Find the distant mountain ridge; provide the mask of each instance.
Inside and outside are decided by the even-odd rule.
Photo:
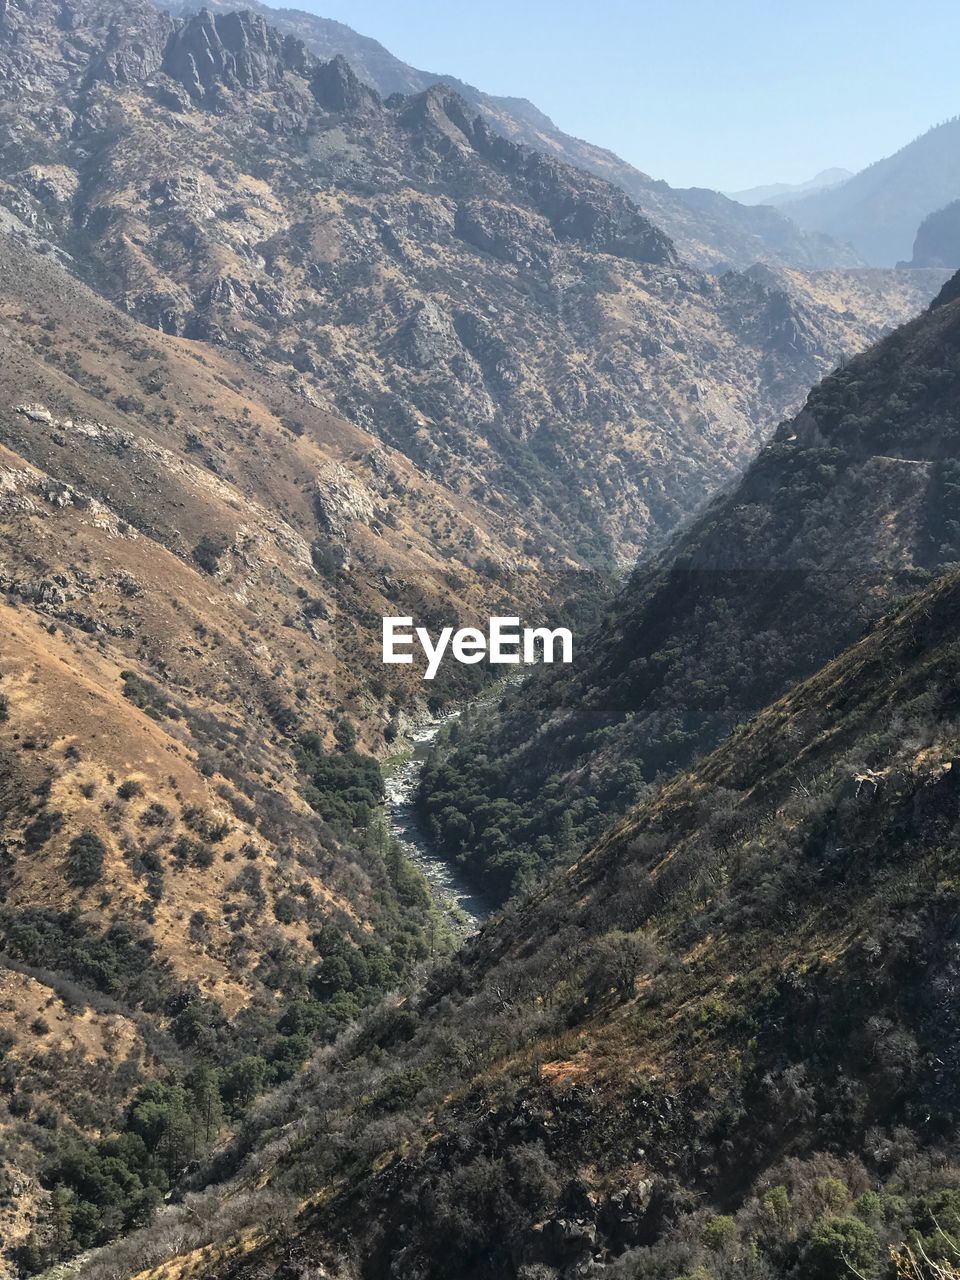
[[[593,564],[625,563],[656,544],[757,445],[759,428],[795,405],[808,384],[838,359],[923,303],[931,286],[916,274],[866,278],[854,272],[829,281],[793,273],[707,275],[685,264],[661,226],[616,185],[496,131],[463,97],[445,85],[384,99],[358,77],[342,54],[324,63],[293,34],[270,26],[263,13],[217,12],[176,19],[150,5],[74,6],[68,23],[55,5],[28,10],[10,0],[0,52],[10,83],[7,142],[0,150],[0,198],[15,215],[64,251],[123,308],[166,332],[233,348],[297,386],[301,395],[375,431],[445,485],[511,516],[519,550],[531,536],[546,553]],[[70,132],[58,127],[63,108],[72,113]]]
[[[274,28],[294,35],[321,59],[343,55],[361,78],[386,98],[395,93],[419,93],[441,82],[456,90],[497,132],[618,185],[671,237],[683,258],[706,269],[745,268],[760,260],[801,268],[862,266],[861,259],[849,246],[822,235],[800,231],[789,219],[768,207],[749,208],[719,193],[698,188],[677,189],[635,168],[609,150],[563,132],[540,110],[526,98],[490,95],[452,75],[421,71],[399,60],[374,39],[360,35],[347,25],[294,9],[273,7],[251,0],[155,0],[162,9],[182,16],[205,9],[216,14],[244,10],[261,14]]]
[[[935,126],[888,157],[879,160],[838,186],[789,202],[789,217],[807,231],[817,231],[851,243],[864,260],[874,265],[891,265],[909,258],[916,233],[923,219],[960,197],[960,116]]]
[[[853,172],[843,168],[829,168],[821,171],[812,178],[799,183],[777,183],[759,186],[739,191],[726,193],[730,198],[748,206],[760,204],[778,205],[787,203],[805,194],[810,194],[839,184],[853,176]]]

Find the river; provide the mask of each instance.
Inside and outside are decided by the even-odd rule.
[[[464,937],[474,931],[491,913],[492,908],[476,891],[453,860],[432,847],[421,826],[413,802],[420,774],[432,742],[443,725],[458,717],[460,713],[455,712],[439,720],[423,723],[409,734],[412,751],[402,764],[390,772],[385,781],[386,814],[390,829],[400,844],[404,856],[424,875],[436,903],[457,933]]]

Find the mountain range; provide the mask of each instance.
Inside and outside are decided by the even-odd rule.
[[[10,212],[69,257],[98,289],[148,326],[233,352],[288,384],[297,397],[373,431],[436,481],[512,522],[518,551],[536,533],[541,557],[622,565],[656,544],[755,446],[770,419],[793,407],[812,378],[916,307],[937,285],[917,274],[804,274],[766,269],[715,277],[683,264],[672,241],[620,189],[493,132],[456,93],[438,86],[409,99],[384,101],[339,58],[326,64],[254,15],[204,15],[177,22],[146,5],[132,18],[125,6],[61,21],[49,11],[50,41],[28,45],[15,33],[15,6],[7,14],[6,68],[16,123],[0,156],[0,180]]]
[[[347,28],[289,10],[165,12],[143,0],[0,0],[0,1142],[0,1263],[10,1276],[387,1280],[678,1280],[842,1280],[848,1265],[877,1280],[893,1247],[901,1274],[960,1220],[955,1148],[956,641],[960,516],[956,417],[960,286],[944,267],[858,268],[847,251],[709,190],[677,192],[560,133],[531,106],[416,72]],[[577,618],[579,664],[492,691],[489,672],[453,665],[427,692],[417,669],[381,665],[381,618],[406,613],[431,628],[503,614]],[[411,730],[457,706],[420,778],[424,829],[501,910],[474,936],[441,908],[386,822],[383,773],[404,763]]]
[[[781,205],[786,204],[802,195],[814,193],[838,185],[854,175],[850,170],[835,167],[822,170],[813,177],[799,183],[776,183],[758,186],[736,192],[729,193],[731,199],[746,205],[764,204],[769,205]]]
[[[618,185],[670,236],[684,260],[711,271],[749,267],[758,261],[808,269],[861,265],[890,266],[909,259],[911,246],[922,220],[960,196],[957,171],[957,120],[943,122],[889,156],[853,175],[846,169],[828,168],[800,184],[774,183],[726,195],[704,188],[674,188],[647,175],[608,150],[565,133],[527,99],[491,95],[450,75],[417,70],[390,54],[383,46],[340,23],[305,12],[253,3],[250,7],[276,28],[293,35],[320,58],[345,57],[362,79],[384,96],[421,92],[441,82],[456,91],[496,132]],[[231,0],[180,0],[165,7],[174,13],[229,12]]]
[[[790,201],[789,217],[802,228],[826,234],[850,243],[865,262],[882,266],[909,259],[916,232],[925,218],[960,197],[960,117],[939,124],[888,157],[881,159],[839,185]]]
[[[900,598],[875,573],[947,554],[958,525],[940,529],[931,545],[927,502],[956,467],[956,444],[940,407],[955,394],[960,305],[957,279],[930,313],[820,387],[805,410],[707,521],[761,550],[769,545],[757,499],[793,501],[799,521],[780,547],[823,524],[824,546],[842,526],[857,549],[877,540],[901,505],[872,513],[865,497],[880,472],[909,499],[863,576],[839,567],[844,603],[861,607],[865,633],[846,646],[827,614],[838,654],[745,722],[711,753],[665,779],[587,850],[519,898],[411,995],[388,1003],[256,1110],[248,1128],[166,1218],[88,1262],[85,1276],[219,1276],[514,1277],[736,1277],[951,1276],[960,1203],[956,1140],[957,829],[960,819],[957,658],[960,581],[955,571]],[[796,593],[810,576],[809,608],[824,604],[823,571],[794,563]],[[610,646],[642,666],[646,639],[626,626]],[[728,626],[743,601],[729,597]],[[707,623],[701,656],[716,635]],[[675,555],[693,556],[688,538]]]
[[[672,188],[663,180],[655,180],[606,149],[563,132],[533,104],[522,98],[491,95],[454,77],[417,70],[393,56],[383,46],[339,23],[302,11],[253,3],[247,7],[278,29],[298,37],[308,49],[325,59],[343,55],[361,78],[383,95],[419,93],[441,83],[454,90],[499,134],[620,186],[672,239],[685,260],[708,270],[748,267],[759,261],[804,268],[858,266],[862,261],[849,246],[817,233],[802,233],[793,222],[768,208],[751,208],[713,190]],[[230,0],[182,0],[162,6],[174,13],[230,12]]]

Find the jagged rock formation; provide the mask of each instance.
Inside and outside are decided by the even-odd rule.
[[[52,244],[129,312],[169,333],[240,352],[257,368],[289,380],[305,398],[374,431],[436,480],[512,521],[519,544],[531,538],[554,559],[620,565],[661,544],[676,523],[726,478],[819,372],[914,308],[941,283],[937,276],[706,276],[680,262],[671,240],[618,188],[497,133],[461,96],[444,86],[385,102],[341,58],[325,63],[255,14],[208,13],[174,20],[144,3],[74,6],[67,24],[56,4],[11,5],[0,54],[10,94],[3,107],[0,198],[34,238]]]
[[[285,72],[308,73],[310,69],[302,45],[291,37],[283,37],[266,23],[263,17],[249,13],[214,15],[205,10],[189,23],[173,33],[166,45],[160,67],[145,69],[148,76],[158,69],[180,84],[194,101],[205,102],[211,94],[215,99],[220,89],[253,91],[280,88]]]
[[[861,260],[850,246],[816,233],[803,233],[789,218],[770,208],[749,208],[719,193],[700,189],[676,189],[641,172],[610,151],[564,133],[527,99],[490,95],[451,76],[420,71],[395,58],[383,46],[340,23],[295,9],[280,9],[254,3],[250,6],[276,27],[301,39],[306,47],[325,60],[341,55],[385,98],[394,94],[415,95],[441,83],[452,87],[497,133],[620,186],[654,222],[668,233],[685,259],[708,269],[746,268],[758,260],[805,268],[854,266]],[[200,7],[227,12],[231,0],[179,0],[159,6],[180,14],[195,13]]]

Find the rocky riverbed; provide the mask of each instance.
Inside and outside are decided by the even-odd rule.
[[[407,859],[420,870],[426,879],[433,897],[456,931],[465,935],[474,931],[491,912],[491,908],[471,885],[453,859],[445,856],[443,851],[432,846],[421,826],[413,803],[420,772],[434,739],[441,728],[460,713],[455,713],[443,719],[424,723],[410,733],[412,749],[406,760],[386,777],[386,813],[392,834],[397,838]]]

